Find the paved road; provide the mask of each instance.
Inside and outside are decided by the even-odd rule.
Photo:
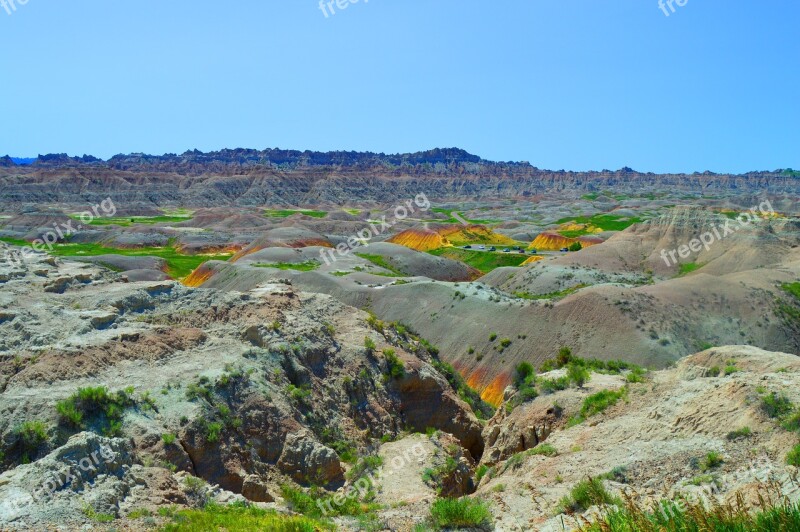
[[[451,215],[451,216],[463,225],[467,226],[471,224],[465,219],[457,212],[452,210]]]

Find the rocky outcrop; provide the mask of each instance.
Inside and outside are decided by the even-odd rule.
[[[408,426],[418,431],[424,431],[430,427],[436,427],[455,436],[474,458],[479,459],[483,452],[484,448],[480,425],[475,417],[461,400],[456,397],[443,377],[428,365],[412,365],[401,380],[393,382],[393,386],[397,391],[402,404],[402,414]]]
[[[82,432],[71,437],[64,445],[38,461],[18,467],[0,475],[0,529],[12,531],[45,530],[55,523],[64,529],[77,530],[92,523],[93,514],[121,517],[134,509],[144,509],[154,512],[161,506],[176,504],[185,506],[189,501],[179,478],[165,469],[139,465],[127,440],[104,438],[92,433]],[[203,487],[204,499],[231,503],[237,497],[213,488]]]
[[[318,442],[313,434],[306,429],[287,435],[284,445],[283,453],[278,461],[278,468],[298,482],[329,486],[342,483],[344,479],[344,472],[336,452]]]
[[[562,410],[550,402],[541,401],[522,405],[515,409],[511,414],[507,413],[505,408],[498,408],[496,414],[487,424],[483,431],[486,449],[482,462],[489,465],[493,465],[500,461],[505,460],[517,453],[531,449],[544,442],[562,419]]]

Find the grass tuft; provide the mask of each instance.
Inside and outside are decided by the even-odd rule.
[[[491,519],[491,514],[487,505],[484,501],[471,499],[465,497],[458,499],[439,499],[433,503],[430,511],[432,520],[435,527],[440,529],[445,528],[478,528],[487,524]]]

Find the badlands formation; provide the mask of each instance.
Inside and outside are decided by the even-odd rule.
[[[246,530],[595,530],[618,509],[652,511],[666,500],[679,508],[730,504],[757,513],[764,501],[795,503],[800,499],[800,358],[800,182],[794,171],[741,174],[655,175],[627,170],[581,173],[544,171],[523,163],[492,163],[455,149],[402,155],[228,150],[165,156],[125,155],[106,160],[49,155],[26,166],[0,160],[0,530],[217,530],[230,518]]]

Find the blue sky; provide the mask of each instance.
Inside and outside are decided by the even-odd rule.
[[[378,0],[360,1],[325,18],[316,0],[160,1],[32,0],[9,15],[0,6],[0,117],[0,152],[22,157],[53,152],[101,156],[133,152],[161,153],[241,147],[400,152],[456,146],[492,160],[526,160],[542,168],[580,170],[629,167],[645,171],[742,171],[800,166],[800,41],[797,37],[800,3],[795,0],[690,0],[667,18],[654,0]]]

